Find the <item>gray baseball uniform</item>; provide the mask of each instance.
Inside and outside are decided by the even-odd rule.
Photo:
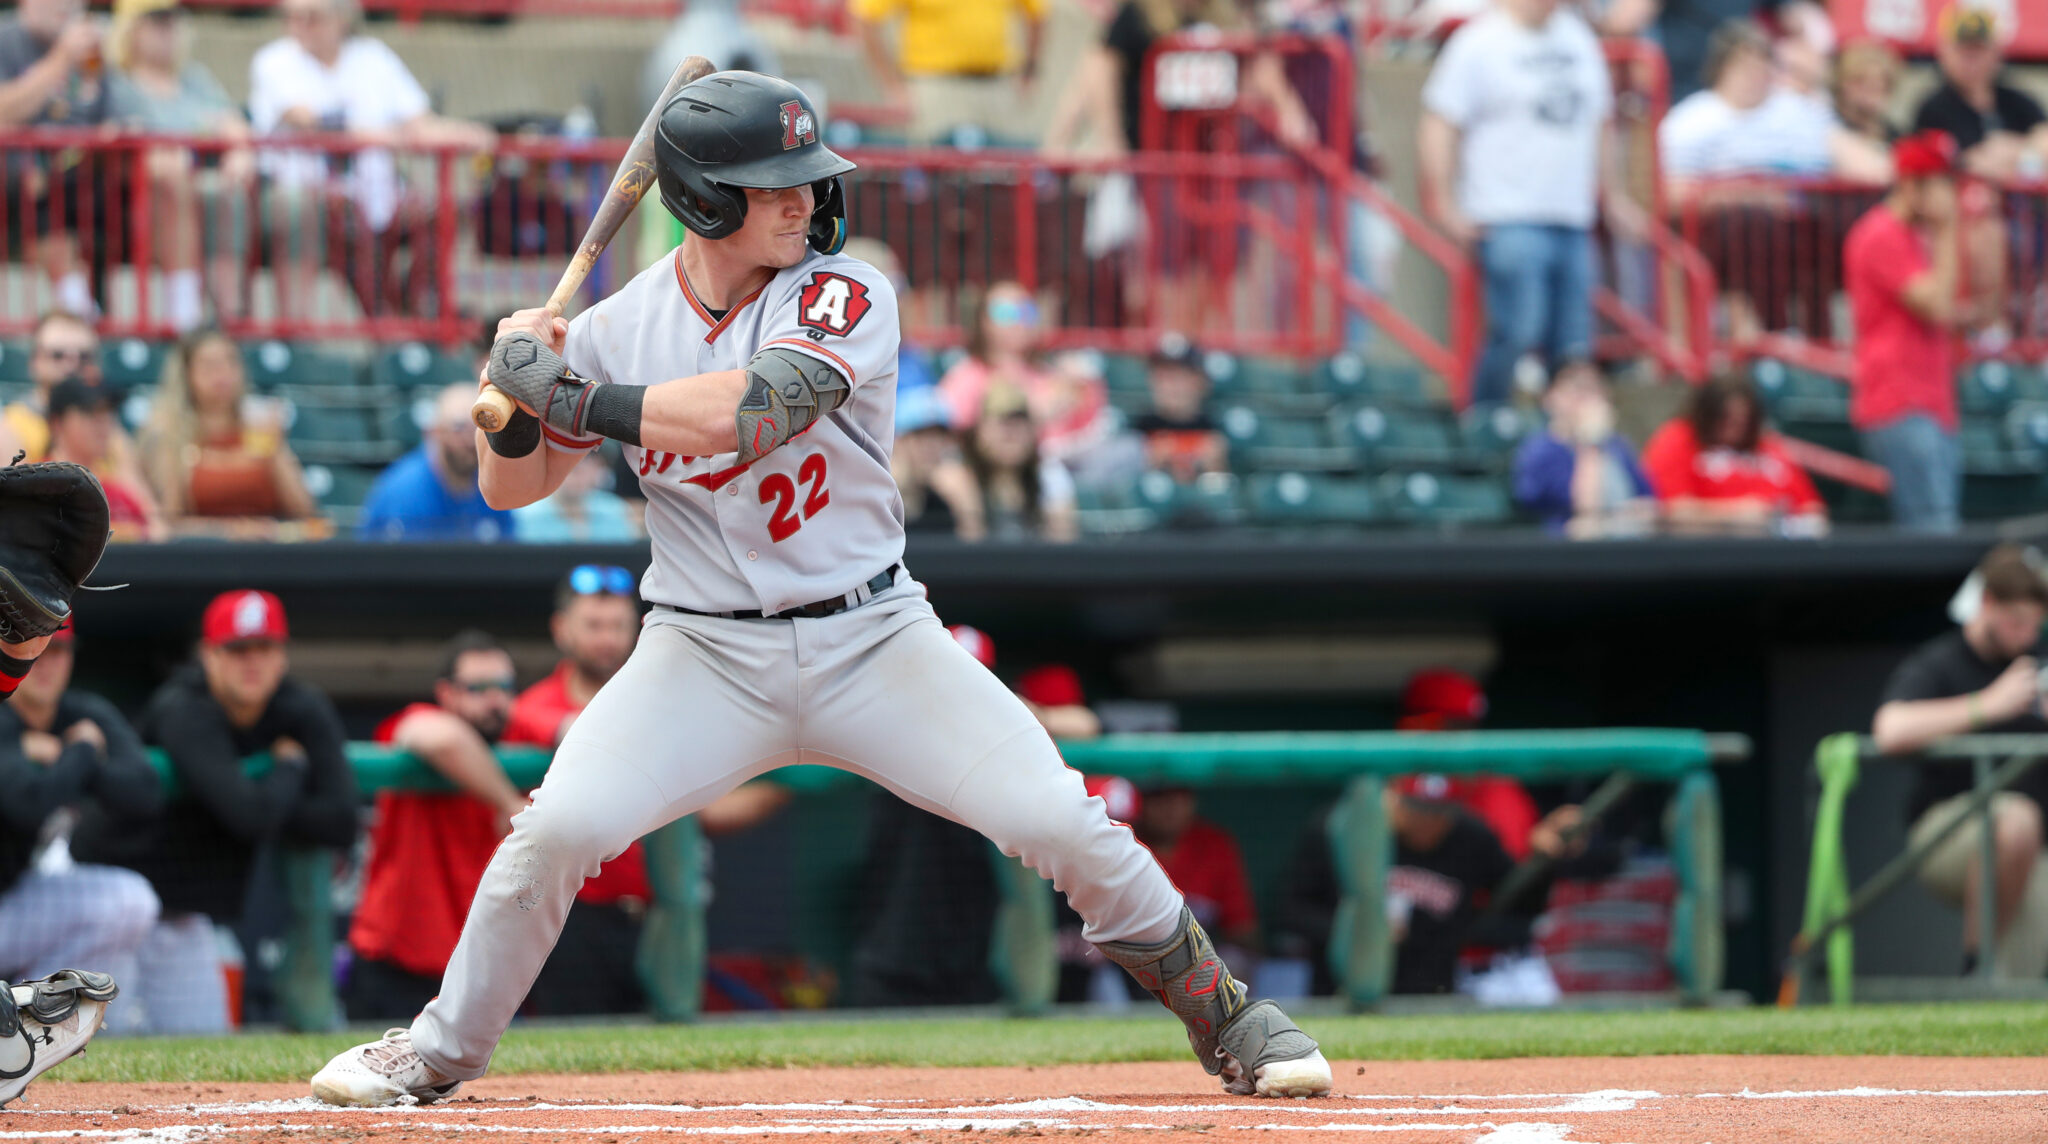
[[[854,387],[845,405],[750,467],[731,454],[703,458],[629,449],[647,496],[654,557],[641,589],[655,609],[628,664],[601,690],[567,736],[542,786],[488,866],[438,996],[412,1025],[412,1043],[429,1066],[451,1079],[478,1078],[557,938],[578,887],[637,837],[703,806],[748,779],[785,764],[826,764],[869,777],[913,804],[973,827],[1064,889],[1094,942],[1162,943],[1175,934],[1183,901],[1155,860],[1086,791],[1027,708],[947,634],[901,561],[903,509],[889,468],[899,332],[895,296],[886,278],[863,261],[813,254],[723,315],[713,315],[693,295],[677,251],[572,323],[564,357],[578,373],[613,384],[649,384],[744,366],[762,346],[785,345],[833,364]],[[764,614],[838,597],[856,605],[823,618],[747,619],[690,613],[757,611]],[[550,432],[553,449],[594,447]],[[893,567],[890,585],[872,592],[868,584]]]

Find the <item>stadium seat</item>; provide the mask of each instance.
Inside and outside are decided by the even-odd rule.
[[[343,390],[299,387],[282,392],[292,409],[288,438],[305,460],[333,463],[386,463],[406,450],[404,439],[412,434],[400,424],[413,421],[413,406],[400,390]]]
[[[1447,413],[1384,407],[1370,404],[1339,410],[1331,416],[1339,444],[1350,444],[1364,451],[1368,467],[1381,468],[1393,466],[1435,468],[1452,467],[1464,460],[1454,422]]]
[[[1511,520],[1512,512],[1506,487],[1496,478],[1451,476],[1427,471],[1390,472],[1381,477],[1381,498],[1390,517],[1405,524],[1427,526],[1497,525]]]
[[[1148,367],[1144,358],[1130,355],[1106,354],[1100,358],[1100,369],[1111,404],[1128,415],[1134,415],[1150,408],[1151,402],[1147,379]]]
[[[382,470],[382,466],[341,463],[311,463],[304,468],[308,489],[329,516],[343,527],[353,526],[371,486]]]
[[[1317,372],[1319,387],[1341,401],[1361,400],[1383,405],[1415,407],[1425,407],[1440,403],[1421,370],[1411,365],[1372,361],[1353,351],[1343,351],[1328,359]]]
[[[303,343],[292,343],[272,339],[245,346],[244,355],[251,385],[256,389],[269,390],[281,386],[355,386],[361,381],[361,370],[356,360]]]
[[[103,343],[101,351],[102,377],[108,385],[121,389],[154,386],[158,382],[167,349],[166,345],[137,338],[120,338]]]
[[[1357,468],[1360,455],[1356,445],[1334,439],[1328,418],[1263,414],[1243,403],[1224,408],[1219,421],[1231,446],[1234,467],[1264,470],[1297,469],[1338,470]]]
[[[1370,524],[1379,517],[1379,504],[1370,483],[1364,479],[1297,472],[1255,474],[1249,481],[1249,501],[1254,520],[1269,524]]]
[[[2048,381],[2037,368],[1998,361],[1984,361],[1971,364],[1962,371],[1958,381],[1959,404],[1965,414],[2004,415],[2016,402],[2048,400]]]
[[[1995,475],[2042,472],[2045,454],[2025,435],[2016,439],[2010,434],[2008,418],[1965,417],[1960,425],[1959,440],[1963,469],[1966,474]]]
[[[373,360],[370,375],[372,385],[411,388],[426,385],[441,386],[456,382],[475,380],[474,355],[468,351],[452,352],[420,342],[409,342],[387,348]]]
[[[1205,473],[1188,483],[1180,483],[1167,473],[1155,470],[1140,474],[1134,485],[1135,500],[1152,514],[1153,526],[1180,528],[1205,528],[1232,523],[1243,517],[1237,476],[1226,473]]]
[[[1510,405],[1495,405],[1469,408],[1460,418],[1461,439],[1468,454],[1489,467],[1505,467],[1524,438],[1536,428],[1537,421],[1533,415]]]
[[[28,366],[30,354],[29,342],[23,341],[7,340],[0,342],[0,385],[11,384],[26,384],[28,380]]]
[[[1290,359],[1262,358],[1242,358],[1237,361],[1233,395],[1271,413],[1286,414],[1318,414],[1326,412],[1334,402],[1334,397],[1320,384],[1317,376]]]
[[[1759,358],[1752,365],[1752,375],[1773,418],[1781,422],[1806,421],[1847,423],[1849,391],[1843,380],[1770,358]]]

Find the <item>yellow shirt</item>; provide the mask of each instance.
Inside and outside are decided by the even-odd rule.
[[[1010,44],[1013,13],[1035,22],[1043,16],[1044,0],[849,0],[855,17],[874,24],[902,14],[900,64],[906,76],[993,75],[1010,71],[1017,65]]]

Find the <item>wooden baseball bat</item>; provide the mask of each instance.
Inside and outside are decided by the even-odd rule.
[[[559,317],[624,223],[656,181],[654,135],[662,109],[679,89],[713,72],[713,65],[702,56],[689,56],[679,64],[634,137],[582,239],[545,306],[551,317]],[[486,386],[472,406],[472,421],[485,432],[498,432],[516,409],[513,399],[494,386]]]

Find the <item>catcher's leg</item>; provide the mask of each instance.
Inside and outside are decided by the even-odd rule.
[[[0,980],[0,1109],[22,1094],[30,1081],[71,1056],[79,1054],[103,1023],[107,1005],[119,992],[112,977],[102,973],[66,969],[43,979],[12,986]]]
[[[805,742],[883,783],[908,801],[968,825],[1054,882],[1085,921],[1084,935],[1135,976],[1183,1020],[1200,1063],[1235,1093],[1267,1095],[1320,1095],[1330,1090],[1330,1072],[1314,1044],[1270,1002],[1249,1003],[1153,856],[1085,790],[1081,774],[1065,766],[1051,740],[1023,704],[951,638],[920,598],[884,599],[844,616],[798,623],[799,641],[814,646],[805,675]]]
[[[794,760],[792,729],[781,702],[795,693],[788,627],[658,613],[650,620],[630,661],[583,712],[555,756],[544,782],[488,864],[437,996],[411,1026],[337,1057],[313,1079],[315,1096],[335,1104],[389,1104],[409,1095],[423,1101],[439,1100],[485,1072],[493,1051],[559,937],[575,895],[586,879],[643,833],[701,808],[754,774]]]

